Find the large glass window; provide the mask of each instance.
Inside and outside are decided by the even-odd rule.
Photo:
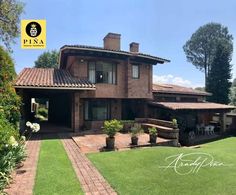
[[[85,101],[85,120],[93,120],[95,121],[106,120],[110,119],[110,102],[105,100],[87,100],[89,101]]]
[[[139,65],[132,65],[132,78],[137,79],[139,79],[140,73]]]
[[[116,64],[99,61],[97,62],[89,62],[89,75],[88,75],[90,82],[95,83],[103,83],[116,84]]]

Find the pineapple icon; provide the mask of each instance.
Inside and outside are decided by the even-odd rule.
[[[31,24],[30,33],[31,37],[36,37],[38,32],[37,31],[36,24]]]

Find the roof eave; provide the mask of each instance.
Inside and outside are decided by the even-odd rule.
[[[121,51],[110,50],[95,48],[87,48],[81,47],[69,46],[65,45],[60,48],[59,57],[59,69],[61,66],[61,55],[63,51],[67,49],[70,50],[74,50],[72,49],[79,50],[92,51],[103,52],[116,54],[128,56],[133,57],[138,57],[155,61],[156,62],[155,65],[158,63],[162,64],[166,62],[171,62],[170,60],[153,56],[149,56],[143,55],[139,53],[136,54],[136,53]]]
[[[178,92],[171,92],[158,90],[154,90],[151,92],[155,93],[168,94],[172,94],[177,95],[175,94],[182,95],[187,95],[202,96],[211,96],[212,94],[211,93],[207,93],[207,92],[203,94],[192,93],[182,92],[184,93]]]
[[[13,87],[17,89],[44,89],[48,90],[48,89],[52,90],[50,89],[61,90],[96,90],[96,88],[94,87],[88,88],[72,87],[53,87],[37,86],[22,86],[14,85]]]

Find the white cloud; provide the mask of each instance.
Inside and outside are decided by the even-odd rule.
[[[166,75],[153,75],[153,83],[160,84],[158,83],[167,84],[173,84],[182,86],[195,88],[200,86],[202,85],[198,85],[194,84],[190,81],[178,76],[174,76],[170,74]]]

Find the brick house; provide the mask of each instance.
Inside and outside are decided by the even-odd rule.
[[[62,125],[73,131],[78,131],[84,129],[93,129],[100,128],[104,120],[113,119],[113,118],[125,120],[133,119],[137,117],[145,117],[148,114],[146,101],[153,99],[152,84],[153,65],[169,62],[169,60],[158,57],[145,54],[139,52],[139,44],[134,42],[130,44],[130,51],[124,51],[120,50],[120,34],[108,33],[104,38],[104,47],[94,47],[78,45],[64,45],[60,50],[58,69],[25,68],[19,75],[15,83],[15,88],[22,98],[24,105],[22,110],[22,114],[24,121],[30,120],[31,113],[30,102],[32,98],[49,98],[49,122]]]

